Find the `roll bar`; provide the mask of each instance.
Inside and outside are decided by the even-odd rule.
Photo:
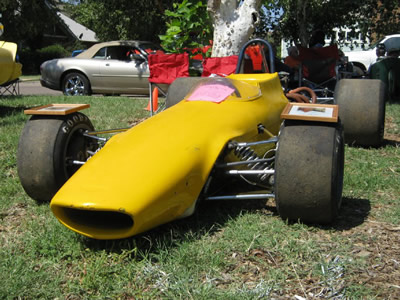
[[[242,63],[246,48],[250,45],[256,43],[261,43],[268,47],[269,51],[269,68],[271,73],[275,73],[275,66],[273,49],[270,43],[263,39],[259,38],[255,39],[253,39],[247,42],[241,49],[239,54],[238,63],[236,69],[235,74],[239,74],[240,70],[240,67]]]

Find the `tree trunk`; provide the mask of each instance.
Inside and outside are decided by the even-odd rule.
[[[308,31],[307,28],[308,23],[307,22],[307,17],[308,1],[306,0],[298,0],[297,3],[297,15],[296,19],[298,27],[299,36],[301,44],[301,46],[306,47],[308,47],[309,37]]]
[[[261,6],[261,0],[245,0],[241,1],[235,0],[208,0],[207,9],[212,19],[214,30],[212,54],[213,57],[220,57],[240,54],[239,53],[241,48],[249,39],[254,30],[255,26],[259,20],[259,16],[258,12]]]

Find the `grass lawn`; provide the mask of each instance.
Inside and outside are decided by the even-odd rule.
[[[400,105],[387,105],[385,143],[381,148],[371,149],[346,147],[344,197],[340,216],[332,225],[323,227],[284,223],[277,214],[273,201],[253,201],[247,202],[231,201],[203,203],[192,217],[167,224],[136,237],[114,241],[97,241],[80,236],[62,226],[51,213],[47,203],[37,203],[25,194],[19,182],[16,166],[16,151],[20,133],[28,117],[22,113],[25,108],[51,103],[90,103],[92,108],[84,111],[97,129],[126,127],[147,116],[147,100],[124,97],[10,97],[0,98],[0,299],[272,299],[357,299],[400,299]]]
[[[20,80],[23,81],[38,81],[40,79],[40,75],[24,75],[20,77]]]

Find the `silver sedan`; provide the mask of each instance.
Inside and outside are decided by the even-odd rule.
[[[115,94],[139,94],[144,95],[149,93],[148,77],[150,76],[147,60],[147,54],[161,49],[160,47],[150,42],[138,41],[114,41],[96,44],[78,55],[74,57],[49,60],[44,62],[40,68],[41,75],[40,82],[45,87],[56,90],[61,90],[66,95],[79,95],[102,94],[108,95]]]

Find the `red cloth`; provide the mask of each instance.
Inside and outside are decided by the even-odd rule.
[[[284,64],[285,64],[292,68],[297,68],[301,62],[300,61],[296,59],[291,56],[287,56],[284,60]]]
[[[298,60],[302,62],[303,72],[304,77],[309,79],[315,82],[321,82],[326,80],[330,78],[334,78],[336,75],[335,67],[336,63],[339,59],[339,52],[336,44],[331,46],[319,48],[310,48],[298,47],[299,53]]]
[[[262,65],[263,61],[260,46],[258,45],[254,45],[256,46],[251,46],[247,48],[245,52],[250,58],[252,62],[253,67],[253,71],[261,71],[262,69]]]
[[[316,60],[333,58],[337,60],[339,60],[339,52],[336,44],[330,46],[318,48],[306,48],[299,46],[298,45],[299,54],[300,55],[296,58],[301,61],[306,60]]]
[[[225,77],[226,76],[231,74],[235,72],[238,60],[238,56],[237,55],[233,55],[233,56],[222,57],[218,57],[206,58],[203,62],[203,68],[202,77],[208,77],[212,74],[214,74]]]
[[[148,55],[148,60],[150,72],[149,82],[161,84],[171,84],[176,78],[181,77],[189,77],[189,57],[188,53],[176,54],[166,54],[159,52],[155,54]]]

